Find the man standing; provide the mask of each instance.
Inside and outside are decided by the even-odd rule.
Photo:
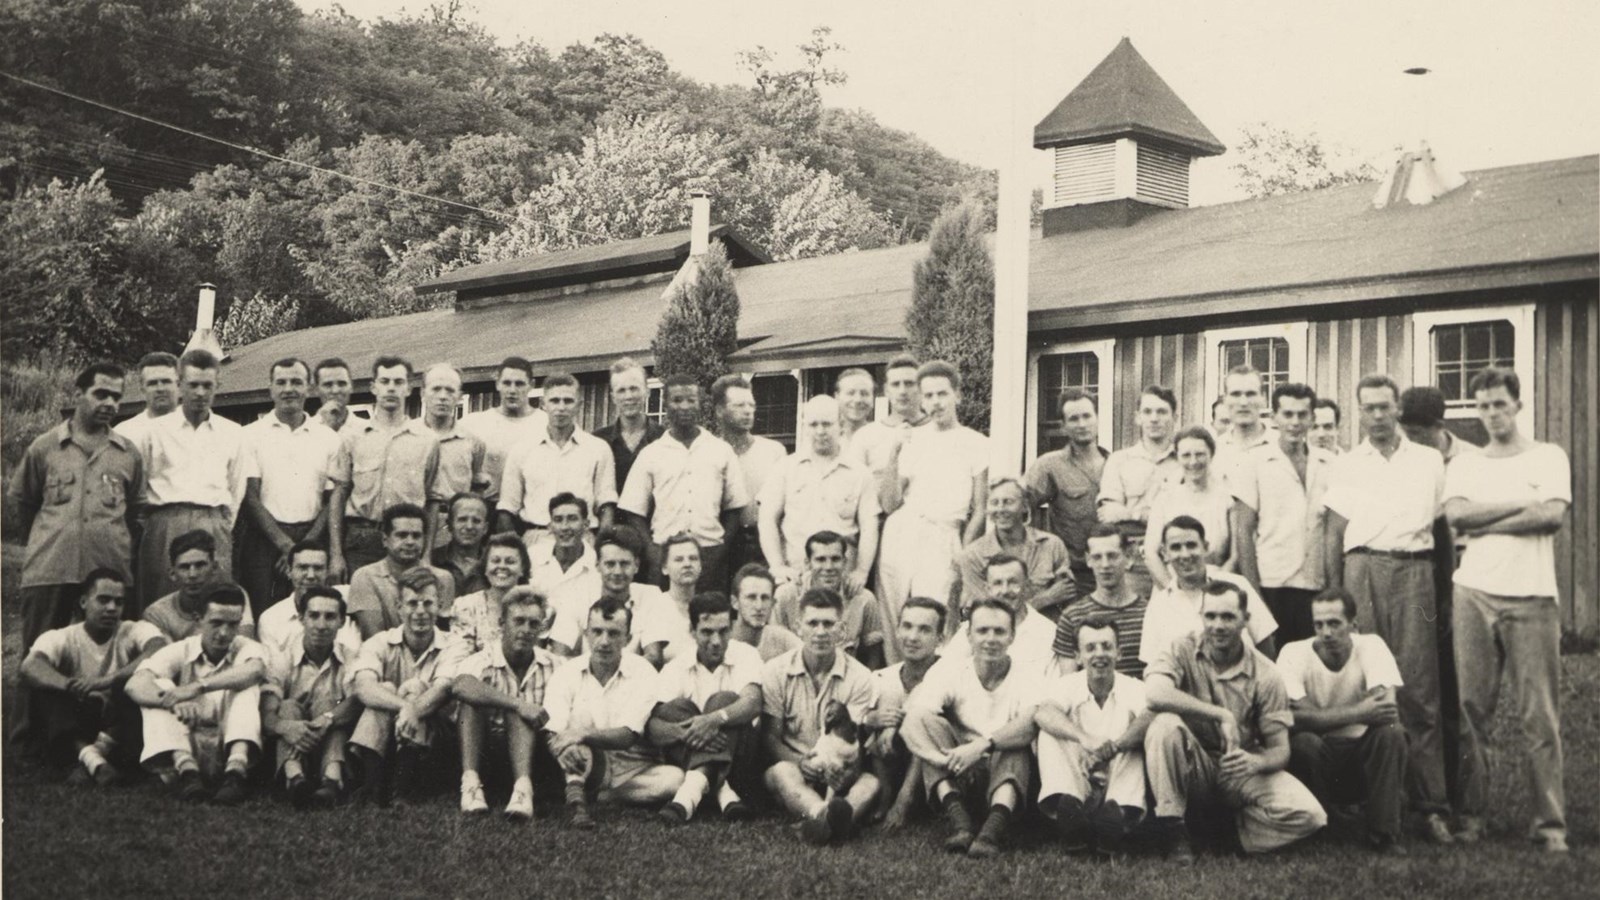
[[[1178,516],[1167,523],[1161,532],[1161,558],[1173,575],[1173,582],[1153,594],[1147,606],[1141,630],[1139,657],[1145,664],[1153,664],[1168,647],[1185,634],[1197,631],[1202,627],[1205,590],[1211,584],[1220,582],[1234,586],[1243,594],[1252,613],[1243,620],[1253,646],[1270,658],[1276,655],[1275,635],[1278,625],[1270,610],[1265,608],[1251,584],[1241,577],[1206,563],[1208,547],[1203,524],[1190,516]]]
[[[1467,550],[1454,578],[1454,652],[1461,693],[1461,841],[1472,842],[1482,838],[1489,801],[1487,739],[1503,674],[1509,675],[1526,742],[1526,768],[1535,810],[1532,832],[1546,853],[1567,851],[1562,758],[1558,708],[1560,620],[1555,575],[1555,535],[1563,528],[1571,500],[1570,463],[1564,451],[1552,444],[1535,441],[1519,432],[1517,417],[1521,409],[1520,382],[1514,371],[1491,367],[1474,376],[1471,387],[1479,417],[1491,440],[1482,453],[1460,456],[1450,466],[1444,494],[1446,516],[1467,541]]]
[[[344,360],[335,357],[322,360],[317,363],[313,373],[315,389],[321,403],[317,415],[319,421],[335,433],[340,433],[348,423],[363,421],[364,417],[352,415],[349,406],[353,385],[350,367]]]
[[[1097,402],[1093,397],[1075,388],[1063,392],[1061,408],[1067,441],[1062,449],[1041,454],[1028,469],[1023,479],[1032,499],[1048,508],[1050,529],[1065,545],[1073,560],[1074,576],[1081,596],[1094,588],[1084,562],[1087,551],[1087,535],[1099,518],[1096,508],[1108,455],[1098,444]]]
[[[140,380],[145,408],[143,412],[117,425],[115,431],[136,446],[150,426],[157,419],[173,411],[178,404],[178,358],[172,354],[165,352],[153,352],[143,355],[136,367]]]
[[[1445,467],[1438,451],[1406,440],[1397,425],[1399,389],[1387,375],[1365,375],[1356,386],[1362,424],[1369,438],[1342,456],[1334,469],[1324,501],[1329,511],[1325,534],[1328,587],[1344,587],[1355,597],[1359,619],[1386,642],[1397,659],[1404,682],[1398,693],[1401,720],[1409,737],[1408,792],[1414,808],[1423,815],[1428,838],[1438,844],[1453,840],[1442,815],[1449,809],[1444,774],[1435,597],[1432,566],[1434,521],[1441,508]]]
[[[585,524],[590,528],[611,528],[617,499],[612,451],[604,441],[578,428],[579,384],[573,376],[559,372],[545,378],[543,399],[548,425],[542,432],[529,437],[507,458],[498,500],[497,530],[520,532],[529,548],[548,538],[551,497],[567,492],[583,500],[591,515]]]
[[[462,769],[460,810],[467,815],[488,811],[479,770],[487,751],[508,758],[513,784],[504,815],[512,821],[528,821],[534,815],[534,769],[541,730],[550,717],[544,706],[547,687],[557,664],[555,658],[537,645],[546,618],[545,599],[524,587],[507,592],[500,605],[500,639],[460,663],[453,685],[453,694],[461,703],[459,710]]]
[[[1107,856],[1120,854],[1123,838],[1144,817],[1146,788],[1143,753],[1144,736],[1151,720],[1144,683],[1117,670],[1122,642],[1114,619],[1095,617],[1085,621],[1073,641],[1085,662],[1083,669],[1047,679],[1034,717],[1039,733],[1036,745],[1041,783],[1038,807],[1055,822],[1070,852],[1091,846]]]
[[[750,383],[740,375],[726,375],[716,380],[711,387],[711,397],[718,433],[732,448],[737,456],[750,502],[743,508],[739,532],[730,538],[730,560],[727,567],[731,572],[749,562],[763,562],[758,523],[758,499],[766,482],[788,455],[786,448],[776,440],[751,434],[756,414],[756,403]]]
[[[866,467],[841,453],[839,405],[831,396],[817,395],[805,403],[802,445],[795,454],[780,460],[763,486],[759,501],[760,537],[766,560],[780,580],[794,581],[806,563],[804,545],[811,536],[825,530],[840,534],[853,543],[853,565],[847,580],[852,589],[865,586],[877,553],[879,510],[876,481]]]
[[[588,809],[591,794],[600,802],[611,800],[640,805],[653,805],[673,798],[683,782],[684,770],[666,763],[641,739],[661,691],[656,670],[643,657],[624,651],[630,641],[631,610],[615,601],[603,599],[589,608],[583,636],[587,652],[559,665],[547,689],[545,737],[563,772],[570,827],[584,829],[595,827]]]
[[[1340,407],[1334,400],[1319,396],[1313,405],[1313,423],[1310,430],[1309,443],[1313,446],[1335,456],[1339,455],[1344,451],[1339,442],[1339,432],[1342,415]]]
[[[374,360],[372,383],[375,404],[372,419],[351,425],[342,435],[341,448],[331,477],[335,484],[330,505],[330,579],[339,584],[357,569],[380,560],[384,554],[379,522],[385,510],[396,504],[410,504],[424,508],[448,498],[439,488],[440,449],[437,435],[420,420],[407,419],[405,404],[409,391],[410,363],[396,357],[382,356]],[[424,547],[433,547],[434,516],[425,514]]]
[[[972,605],[969,620],[969,650],[962,658],[947,658],[909,695],[901,735],[912,752],[924,765],[933,803],[945,813],[951,832],[944,844],[946,851],[983,859],[996,855],[1012,818],[1027,793],[1030,776],[1029,748],[1037,731],[1034,726],[1036,673],[1015,662],[1008,652],[1015,633],[1016,611],[1000,600],[983,599]],[[969,797],[984,810],[984,820],[975,837],[968,807]]]
[[[963,548],[957,558],[959,592],[953,598],[950,608],[959,609],[985,595],[985,574],[989,561],[1003,555],[1020,559],[1024,564],[1029,585],[1029,604],[1052,620],[1078,595],[1067,549],[1056,535],[1034,528],[1028,524],[1032,506],[1027,491],[1017,479],[1005,476],[990,483],[987,501],[988,527],[983,535]]]
[[[275,777],[281,776],[286,792],[296,809],[335,807],[344,796],[346,742],[361,710],[348,685],[348,667],[358,651],[341,640],[346,622],[344,597],[335,589],[317,585],[306,590],[301,606],[299,633],[295,642],[269,659],[267,680],[261,691],[261,721],[264,732],[276,736]]]
[[[1302,781],[1323,804],[1358,801],[1364,804],[1368,841],[1376,851],[1391,854],[1404,852],[1400,845],[1406,734],[1400,729],[1395,693],[1403,682],[1393,656],[1379,636],[1355,633],[1357,609],[1352,597],[1342,589],[1319,595],[1311,604],[1316,638],[1285,644],[1277,662],[1294,715],[1289,771]]]
[[[1140,396],[1137,417],[1140,440],[1131,446],[1112,452],[1105,462],[1097,502],[1099,521],[1119,525],[1133,542],[1134,584],[1136,592],[1148,597],[1150,577],[1143,559],[1143,539],[1147,529],[1151,501],[1160,485],[1167,480],[1176,480],[1182,473],[1173,439],[1176,420],[1177,397],[1163,385],[1145,387]],[[1088,567],[1079,557],[1080,592],[1088,592],[1083,586]]]
[[[771,621],[775,605],[774,595],[776,582],[770,571],[758,564],[748,564],[735,573],[732,582],[736,616],[731,639],[755,647],[763,663],[801,646],[801,641],[792,631]]]
[[[86,575],[101,567],[129,575],[131,525],[145,501],[146,474],[142,458],[129,439],[110,430],[123,392],[124,372],[110,363],[98,363],[85,368],[75,379],[75,403],[72,417],[40,435],[30,445],[10,479],[10,492],[27,545],[21,568],[22,645],[30,648],[43,633],[69,625]],[[134,614],[141,608],[126,599]]]
[[[196,530],[175,536],[169,549],[170,571],[176,590],[146,607],[142,615],[143,620],[157,627],[170,643],[176,643],[199,632],[203,624],[209,592],[220,583],[222,571],[216,560],[216,546],[214,537],[206,531]],[[251,639],[255,635],[253,614],[247,605],[239,625],[240,632]],[[222,587],[237,589],[237,586],[221,582]]]
[[[866,748],[882,787],[879,802],[885,829],[893,831],[905,826],[913,801],[926,790],[927,782],[923,767],[900,737],[900,729],[904,722],[906,701],[941,657],[938,652],[944,634],[947,614],[945,606],[931,599],[913,597],[903,606],[895,638],[901,662],[875,671],[879,700],[864,723],[871,733]]]
[[[261,645],[239,634],[248,599],[239,587],[225,584],[213,586],[207,595],[198,633],[166,646],[143,661],[127,683],[127,696],[143,708],[143,746],[141,761],[149,770],[174,776],[171,783],[179,800],[192,803],[205,798],[204,778],[223,768],[221,782],[212,799],[220,805],[235,805],[246,799],[248,772],[261,746],[260,686],[267,678],[267,653]]]
[[[899,608],[910,596],[925,596],[946,602],[952,595],[956,569],[954,563],[963,545],[977,539],[983,533],[988,486],[988,441],[983,435],[959,423],[960,377],[954,366],[940,359],[924,364],[918,372],[919,391],[930,422],[912,432],[910,439],[893,445],[884,478],[887,519],[880,548],[877,585],[884,621],[899,621]]]
[[[654,574],[660,572],[665,539],[683,531],[693,535],[701,550],[702,571],[698,588],[702,590],[721,590],[728,582],[726,539],[739,529],[744,507],[751,503],[736,455],[727,443],[700,428],[701,407],[699,386],[691,376],[675,375],[666,380],[665,395],[670,431],[639,451],[618,504],[636,530],[652,536],[646,564]]]
[[[1192,862],[1184,821],[1194,806],[1220,807],[1230,813],[1237,824],[1239,847],[1247,853],[1268,852],[1310,835],[1326,824],[1326,814],[1308,788],[1284,770],[1290,759],[1289,726],[1293,719],[1283,679],[1271,662],[1242,639],[1250,613],[1245,593],[1235,584],[1213,582],[1203,593],[1203,630],[1187,633],[1170,644],[1149,667],[1145,681],[1150,709],[1155,712],[1144,739],[1146,769],[1156,804],[1157,823],[1168,838],[1170,855],[1180,862]]]
[[[245,426],[242,437],[251,462],[243,503],[244,514],[239,524],[235,574],[250,597],[254,613],[261,615],[268,605],[288,591],[288,551],[299,541],[324,542],[327,523],[325,489],[339,450],[339,436],[305,411],[310,379],[309,366],[302,360],[290,358],[272,363],[268,391],[273,403],[273,412]]]
[[[1306,436],[1316,395],[1308,385],[1287,382],[1274,389],[1271,400],[1279,440],[1248,450],[1228,486],[1235,499],[1231,531],[1238,543],[1240,574],[1261,587],[1262,598],[1279,624],[1278,644],[1308,639],[1312,633],[1310,604],[1324,583],[1323,532],[1325,513],[1323,502],[1334,462],[1332,455],[1307,444]]]
[[[529,396],[533,380],[532,365],[521,357],[508,357],[501,362],[496,375],[496,385],[499,401],[497,406],[463,416],[458,426],[460,431],[478,439],[485,447],[483,475],[485,481],[484,496],[493,502],[499,498],[504,469],[510,457],[520,447],[546,431],[548,421],[545,412],[531,406]]]
[[[824,531],[813,535],[806,541],[807,568],[800,580],[778,587],[776,594],[776,624],[792,631],[799,627],[803,593],[817,589],[833,591],[843,598],[842,616],[839,626],[837,646],[844,652],[855,657],[870,669],[880,669],[884,666],[886,632],[877,599],[864,588],[848,594],[844,571],[848,556],[846,540],[838,533]]]
[[[1032,588],[1024,562],[1016,557],[1002,554],[991,558],[985,567],[983,588],[976,598],[999,601],[1015,614],[1007,653],[1030,678],[1036,678],[1052,662],[1056,623],[1036,609],[1030,601]],[[970,616],[967,622],[947,643],[943,650],[943,656],[953,659],[965,659],[973,647]],[[968,599],[968,610],[978,600]]]
[[[828,801],[825,774],[807,756],[825,732],[824,712],[837,703],[854,723],[863,723],[878,700],[875,679],[866,667],[837,648],[837,634],[842,612],[837,593],[813,590],[802,597],[801,648],[772,659],[764,666],[762,684],[762,728],[767,757],[772,761],[764,776],[766,786],[787,813],[802,819],[802,839],[817,846],[844,839],[872,809],[880,787],[876,775],[863,771],[854,783]]]
[[[424,424],[437,436],[439,457],[435,488],[436,497],[447,499],[461,493],[480,492],[489,485],[484,470],[486,451],[483,441],[459,428],[457,418],[462,386],[462,376],[455,367],[446,363],[439,363],[427,368],[423,378],[422,401]],[[443,502],[431,498],[428,505],[431,518],[433,539],[430,550],[444,545],[448,540],[444,527],[447,515]]]
[[[1224,392],[1230,425],[1216,435],[1217,449],[1211,470],[1227,485],[1234,477],[1234,470],[1244,462],[1246,453],[1253,448],[1270,444],[1275,438],[1272,427],[1261,418],[1265,403],[1263,380],[1259,371],[1247,365],[1232,367],[1224,377]]]
[[[726,820],[735,821],[749,817],[749,808],[743,799],[759,783],[758,738],[753,725],[761,710],[762,660],[753,646],[731,640],[734,610],[726,595],[710,592],[695,595],[688,608],[696,652],[680,654],[661,668],[659,701],[646,730],[652,744],[664,751],[669,762],[684,770],[684,780],[672,799],[661,811],[662,820],[671,826],[687,822],[705,795],[716,786],[717,805]]]
[[[111,760],[115,757],[138,759],[141,735],[138,707],[123,693],[127,681],[143,661],[168,641],[149,623],[122,621],[121,612],[129,590],[127,577],[114,569],[93,569],[82,586],[80,604],[84,621],[46,632],[32,644],[19,670],[19,681],[31,690],[27,698],[34,708],[29,717],[48,759],[77,759],[69,782],[108,786],[118,781],[119,773]]]
[[[350,748],[359,758],[363,781],[357,797],[363,802],[386,803],[390,792],[404,803],[419,797],[422,769],[446,720],[442,710],[451,697],[451,681],[456,666],[466,656],[464,645],[437,627],[441,587],[433,570],[420,568],[407,572],[400,581],[398,625],[370,636],[363,644],[351,669],[352,690],[364,708],[350,738]]]
[[[305,625],[304,612],[311,589],[327,587],[326,578],[328,553],[325,547],[308,542],[299,542],[287,554],[292,593],[264,611],[257,624],[257,638],[273,655],[289,655],[300,645]],[[346,614],[345,603],[340,602],[340,627],[337,636],[352,661],[361,644],[359,628]],[[348,590],[342,587],[333,589],[343,600]]]
[[[149,505],[139,549],[138,574],[141,604],[147,605],[173,590],[165,563],[168,546],[173,536],[197,529],[210,533],[216,541],[218,563],[223,572],[232,572],[232,531],[243,501],[251,468],[241,426],[210,411],[217,387],[220,362],[208,351],[197,349],[184,353],[179,366],[181,409],[156,421],[142,437],[137,449],[144,460]]]
[[[1113,624],[1118,643],[1115,665],[1118,672],[1134,678],[1142,678],[1144,666],[1139,654],[1145,615],[1148,605],[1145,598],[1135,593],[1128,580],[1129,567],[1128,538],[1117,526],[1101,523],[1092,528],[1088,538],[1088,560],[1096,584],[1094,593],[1069,605],[1057,621],[1053,646],[1057,667],[1064,674],[1082,668],[1081,649],[1078,644],[1078,634],[1084,624],[1091,619],[1105,620]]]
[[[383,558],[355,571],[351,579],[347,610],[358,626],[364,641],[382,632],[405,625],[405,613],[402,607],[403,587],[406,576],[416,570],[430,571],[434,577],[435,617],[447,616],[456,594],[452,576],[423,562],[426,514],[419,506],[401,503],[383,510],[381,525]]]
[[[631,358],[623,357],[610,366],[609,390],[612,404],[617,410],[617,421],[596,431],[595,436],[608,444],[612,452],[616,479],[615,489],[619,494],[623,491],[637,456],[644,448],[665,434],[667,428],[647,416],[649,393],[645,368]]]
[[[876,385],[872,374],[865,369],[853,368],[840,373],[835,382],[836,395],[842,414],[841,447],[844,456],[871,473],[877,485],[878,503],[882,506],[890,486],[886,477],[891,457],[915,429],[929,420],[922,406],[919,377],[920,363],[912,356],[901,354],[892,358],[886,367],[884,389],[888,410],[882,418],[872,419],[876,403]]]

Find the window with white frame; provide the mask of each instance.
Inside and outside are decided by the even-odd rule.
[[[1308,324],[1303,322],[1208,330],[1204,333],[1205,357],[1206,408],[1222,392],[1223,380],[1227,372],[1236,366],[1247,365],[1261,372],[1263,385],[1262,401],[1264,410],[1274,387],[1290,382],[1305,382],[1307,367]]]
[[[1061,407],[1063,396],[1070,390],[1080,390],[1096,399],[1098,411],[1099,443],[1110,448],[1114,414],[1111,391],[1114,341],[1104,340],[1053,345],[1040,348],[1030,353],[1030,379],[1032,387],[1028,394],[1028,457],[1030,461],[1039,455],[1063,447],[1066,439]]]
[[[1533,304],[1515,306],[1419,312],[1413,315],[1413,384],[1437,386],[1445,396],[1447,422],[1455,433],[1482,444],[1486,437],[1477,423],[1470,383],[1475,374],[1491,366],[1513,369],[1520,376],[1522,408],[1518,421],[1525,433],[1533,434]]]
[[[648,420],[658,425],[665,426],[666,419],[664,385],[663,381],[654,377],[647,379],[647,394],[646,415]]]
[[[795,373],[785,372],[749,376],[756,405],[756,415],[752,433],[779,441],[792,449],[796,441],[800,404],[799,393],[800,383]]]

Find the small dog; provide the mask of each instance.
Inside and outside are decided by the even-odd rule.
[[[827,791],[826,801],[844,796],[859,777],[861,769],[860,729],[852,719],[846,706],[838,701],[828,701],[824,716],[824,733],[820,735],[814,747],[804,757],[811,766],[821,772]]]

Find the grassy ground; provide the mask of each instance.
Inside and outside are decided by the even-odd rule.
[[[1136,857],[1126,864],[1100,864],[1064,857],[1034,828],[1015,835],[1015,846],[995,862],[977,863],[938,852],[938,825],[924,822],[897,836],[872,833],[843,848],[807,848],[776,818],[734,828],[707,821],[669,832],[643,814],[606,810],[595,833],[576,834],[548,818],[515,828],[494,817],[463,822],[447,795],[413,809],[351,809],[301,816],[273,800],[255,798],[241,809],[181,808],[150,783],[108,792],[70,789],[55,772],[5,751],[3,775],[3,888],[12,897],[253,896],[392,897],[396,896],[711,897],[869,896],[1032,897],[1058,892],[1162,898],[1329,896],[1593,896],[1600,863],[1596,812],[1600,803],[1600,657],[1564,657],[1562,694],[1572,855],[1551,860],[1534,853],[1521,837],[1527,813],[1518,772],[1514,723],[1505,715],[1497,727],[1495,811],[1490,840],[1467,851],[1412,845],[1410,858],[1377,859],[1354,845],[1321,837],[1266,859],[1203,858],[1193,869],[1178,869],[1157,858]],[[15,619],[5,616],[4,671],[8,693],[18,661]]]

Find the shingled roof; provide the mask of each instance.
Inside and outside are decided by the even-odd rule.
[[[1188,149],[1196,156],[1221,155],[1226,149],[1125,37],[1034,129],[1034,147],[1043,148],[1096,142],[1127,136],[1146,136]]]

